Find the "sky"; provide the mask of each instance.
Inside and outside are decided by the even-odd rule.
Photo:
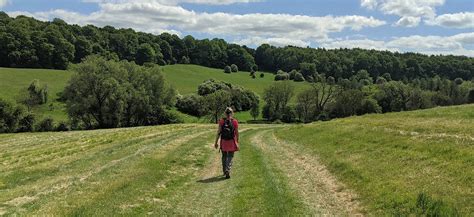
[[[158,34],[165,32],[176,34],[182,37],[190,35],[200,39],[207,38],[222,38],[229,42],[254,47],[264,43],[280,46],[292,45],[301,47],[348,48],[360,47],[360,48],[431,54],[446,54],[474,56],[474,0],[0,0],[0,10],[6,12],[13,17],[20,15],[31,16],[41,20],[49,20],[60,18],[71,24],[104,26],[109,25],[119,28],[131,28],[140,31]]]

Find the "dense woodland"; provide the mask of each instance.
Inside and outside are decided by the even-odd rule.
[[[90,25],[83,26],[75,25],[70,25],[59,19],[55,19],[51,22],[43,22],[29,17],[21,16],[14,18],[9,17],[6,13],[0,11],[0,66],[7,67],[49,68],[66,69],[69,63],[78,63],[85,57],[92,54],[97,54],[110,59],[134,61],[140,65],[149,62],[161,65],[180,63],[188,63],[217,68],[221,68],[233,64],[243,71],[261,70],[275,72],[282,70],[288,72],[292,70],[299,70],[305,78],[310,80],[317,73],[333,77],[337,80],[341,78],[349,78],[357,74],[358,70],[366,70],[372,78],[376,78],[385,73],[389,73],[392,79],[405,81],[417,78],[428,78],[438,76],[452,80],[459,78],[470,81],[474,76],[474,58],[459,56],[431,56],[413,53],[395,53],[387,51],[383,51],[356,49],[336,49],[332,50],[294,47],[290,46],[279,48],[265,44],[261,45],[256,49],[229,43],[222,39],[209,39],[198,40],[189,35],[183,38],[166,33],[159,35],[137,32],[132,29],[119,29],[109,26],[101,28]]]

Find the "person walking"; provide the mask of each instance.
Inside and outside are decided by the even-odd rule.
[[[219,139],[220,141],[220,150],[222,154],[222,164],[223,174],[227,180],[230,178],[230,172],[232,164],[232,160],[234,155],[234,152],[239,151],[239,138],[238,123],[237,119],[233,118],[234,111],[229,106],[225,111],[225,117],[219,120],[218,125],[217,135],[215,141],[214,147],[217,149],[219,146]]]

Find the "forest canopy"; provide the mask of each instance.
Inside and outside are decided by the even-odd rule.
[[[91,25],[81,26],[68,24],[59,18],[49,22],[44,22],[26,16],[10,17],[5,12],[0,12],[0,67],[20,67],[66,69],[70,63],[79,63],[85,57],[93,54],[102,56],[108,59],[133,61],[141,65],[148,63],[154,63],[162,65],[179,63],[186,64],[194,64],[222,69],[233,64],[241,71],[253,71],[257,69],[274,72],[281,70],[288,72],[295,70],[300,71],[303,76],[300,80],[312,81],[319,74],[333,77],[337,80],[354,76],[361,70],[367,71],[370,77],[377,78],[383,75],[388,76],[392,79],[404,81],[419,78],[430,78],[436,76],[452,80],[459,78],[466,80],[472,80],[474,76],[474,58],[462,56],[447,56],[358,49],[342,49],[304,48],[291,46],[279,47],[264,44],[255,49],[235,44],[229,43],[222,39],[207,39],[199,40],[189,35],[182,38],[168,33],[157,35],[134,31],[133,29],[119,29],[109,26],[101,28]]]

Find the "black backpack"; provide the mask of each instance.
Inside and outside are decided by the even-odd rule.
[[[221,127],[221,139],[226,140],[233,140],[234,138],[234,133],[235,135],[234,129],[235,131],[232,119],[224,119],[224,123]]]

